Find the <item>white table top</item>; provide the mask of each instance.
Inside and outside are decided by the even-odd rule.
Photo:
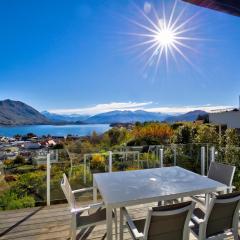
[[[98,173],[93,175],[94,183],[99,190],[105,204],[114,207],[118,207],[164,200],[168,200],[176,198],[217,191],[221,191],[225,189],[226,185],[220,183],[182,168],[178,167],[166,167],[162,168],[157,168],[141,170],[120,172],[104,173]]]

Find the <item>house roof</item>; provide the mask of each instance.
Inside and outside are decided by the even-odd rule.
[[[237,16],[240,16],[240,1],[238,0],[183,0],[183,1],[200,6],[211,9],[223,12]]]

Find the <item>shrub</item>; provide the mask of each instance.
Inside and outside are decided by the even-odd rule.
[[[35,171],[36,170],[34,166],[32,165],[23,165],[18,167],[13,171],[19,174],[22,174]]]
[[[139,170],[139,168],[134,166],[129,166],[129,168],[128,166],[126,170],[129,171],[135,170]]]
[[[16,156],[17,157],[13,160],[15,165],[16,163],[17,165],[20,164],[25,164],[26,161],[24,157],[20,155]]]
[[[46,171],[47,168],[46,165],[42,164],[38,166],[38,170],[45,171]]]
[[[53,149],[64,149],[64,147],[63,143],[58,143],[51,148]]]
[[[8,191],[7,191],[0,196],[0,209],[3,210],[8,210],[24,208],[30,207],[34,207],[35,205],[35,201],[33,197],[25,195],[21,197],[20,197],[15,193],[10,190]]]
[[[6,167],[10,167],[13,166],[14,162],[13,160],[7,159],[8,160],[4,160],[3,162]]]
[[[4,179],[5,179],[6,182],[12,182],[17,180],[16,176],[12,175],[5,175]]]
[[[43,172],[29,172],[31,173],[26,173],[21,175],[18,177],[18,181],[12,186],[12,190],[17,193],[18,193],[19,196],[23,196],[27,194],[34,194],[38,193],[41,189],[46,184],[45,181],[44,176],[45,178],[45,173]]]
[[[99,154],[95,154],[97,155],[93,155],[92,158],[91,162],[90,163],[90,167],[93,169],[102,171],[105,170],[105,160],[103,156]]]

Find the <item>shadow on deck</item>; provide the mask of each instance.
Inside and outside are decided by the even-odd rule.
[[[60,204],[47,207],[38,207],[26,209],[17,210],[5,211],[0,212],[0,239],[17,240],[23,239],[26,240],[37,240],[54,239],[65,240],[69,239],[70,215],[69,209],[66,204]],[[106,239],[106,226],[104,225],[98,226],[82,231],[78,235],[78,239],[93,239],[95,240]],[[151,205],[142,205],[129,208],[129,212],[133,218],[140,218],[146,215],[147,208]],[[131,239],[127,229],[125,229],[124,234],[124,239]],[[195,240],[195,238],[191,236],[190,240]]]

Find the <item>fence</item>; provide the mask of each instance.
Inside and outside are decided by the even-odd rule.
[[[199,144],[187,144],[177,145],[173,144],[171,145],[124,147],[108,151],[102,151],[100,148],[99,151],[89,153],[86,149],[82,149],[80,153],[71,152],[64,150],[54,150],[49,152],[33,154],[32,164],[20,166],[5,167],[4,171],[5,177],[10,179],[10,173],[16,173],[18,177],[23,183],[18,183],[18,189],[26,187],[24,184],[32,185],[29,190],[29,194],[33,196],[37,205],[47,204],[48,205],[64,201],[64,196],[60,187],[60,182],[63,172],[67,174],[74,189],[90,186],[92,185],[92,174],[99,172],[106,172],[142,169],[157,167],[176,166],[180,166],[203,175],[206,175],[211,161],[223,161],[224,149],[208,144],[201,145]],[[80,198],[89,199],[93,196],[85,195]],[[10,186],[14,186],[14,182],[9,184]],[[26,175],[29,178],[27,184]]]
[[[88,184],[87,178],[90,177],[90,185],[92,178],[92,174],[97,172],[95,171],[91,172],[90,165],[91,157],[96,156],[101,156],[107,159],[105,167],[104,172],[110,172],[114,171],[114,156],[119,155],[123,156],[120,161],[128,161],[129,156],[132,155],[134,160],[137,164],[137,169],[141,169],[145,167],[140,163],[146,162],[147,168],[151,167],[148,161],[150,161],[149,159],[143,160],[140,159],[140,151],[135,151],[137,150],[132,151],[126,150],[128,151],[110,151],[102,153],[87,153],[83,154],[83,183],[84,185]],[[213,146],[209,148],[205,146],[200,146],[200,167],[201,167],[200,171],[201,175],[206,175],[209,165],[211,161],[215,161],[215,147]],[[177,158],[178,154],[178,145],[173,145],[171,146],[161,146],[156,148],[155,157],[156,157],[155,162],[156,163],[154,167],[165,167],[164,158],[164,152],[170,147],[173,152],[173,166],[177,166],[178,164]],[[50,205],[51,199],[51,168],[50,154],[48,154],[47,161],[47,192],[47,205]],[[70,177],[71,178],[74,166],[71,162]],[[98,173],[102,171],[97,171]]]

